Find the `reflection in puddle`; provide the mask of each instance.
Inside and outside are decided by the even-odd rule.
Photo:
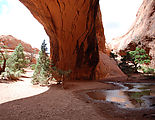
[[[88,92],[87,93],[88,97],[94,100],[103,101],[103,100],[105,101],[118,103],[120,107],[127,108],[142,108],[151,107],[155,107],[155,84],[153,83],[134,83],[118,84],[118,83],[116,84],[122,87],[122,89],[116,90],[92,90]],[[117,83],[112,83],[115,84]]]
[[[119,90],[111,90],[109,91],[105,91],[106,97],[106,101],[115,102],[119,103],[126,107],[131,108],[133,108],[134,107],[132,103],[129,101],[129,97],[125,95],[125,93],[123,91]]]

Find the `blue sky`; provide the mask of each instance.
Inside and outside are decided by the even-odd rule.
[[[0,0],[0,14],[2,14],[4,9],[6,9],[4,8],[8,6],[8,2],[5,0]]]
[[[34,47],[40,48],[40,46],[43,40],[46,39],[46,41],[50,41],[44,30],[42,25],[34,18],[26,7],[17,0],[0,0],[0,35],[12,35],[17,38],[27,42],[28,43],[29,43]],[[100,0],[100,8],[101,8],[103,24],[105,32],[106,40],[108,43],[115,37],[120,36],[126,33],[134,21],[135,20],[138,9],[142,3],[143,0]]]

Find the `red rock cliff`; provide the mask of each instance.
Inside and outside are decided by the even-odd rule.
[[[102,73],[101,68],[99,63],[103,63],[100,60],[100,56],[99,51],[105,52],[105,41],[104,32],[101,19],[101,15],[99,7],[99,0],[20,0],[31,12],[36,19],[42,24],[50,39],[50,45],[51,57],[55,65],[63,70],[72,70],[72,74],[71,74],[70,78],[75,79],[96,79],[102,78],[106,76],[110,70],[107,68],[104,72],[104,76]],[[123,73],[118,72],[119,75]]]
[[[136,19],[133,25],[129,31],[124,35],[120,37],[113,39],[114,40],[110,43],[111,49],[113,49],[117,51],[122,50],[133,50],[138,46],[145,49],[152,57],[152,60],[151,67],[154,67],[155,69],[155,0],[144,0],[141,6],[138,11]]]
[[[39,49],[35,48],[31,48],[33,47],[29,44],[17,39],[17,38],[14,37],[10,35],[1,35],[0,38],[0,45],[3,44],[1,45],[6,45],[7,47],[7,51],[10,53],[12,53],[16,47],[20,44],[22,44],[23,47],[25,52],[26,52],[26,57],[30,59],[31,63],[35,64],[36,62],[36,57],[39,51]]]
[[[34,51],[36,55],[37,53],[38,55],[39,49],[35,48],[31,48],[33,47],[29,44],[17,39],[17,38],[14,37],[10,35],[1,35],[0,38],[0,44],[6,45],[7,47],[7,49],[9,49],[13,50],[21,43],[23,47],[25,52],[34,53]]]

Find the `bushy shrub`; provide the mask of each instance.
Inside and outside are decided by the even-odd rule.
[[[149,55],[147,54],[145,50],[140,48],[136,47],[136,50],[134,51],[130,51],[129,53],[131,60],[132,63],[135,64],[147,64],[151,62]]]
[[[2,73],[2,77],[3,79],[14,80],[18,80],[18,79],[21,75],[21,71],[17,71],[15,72],[11,70],[7,67],[6,66],[5,72]]]
[[[142,69],[143,73],[148,74],[155,74],[155,69],[147,67],[142,67]]]

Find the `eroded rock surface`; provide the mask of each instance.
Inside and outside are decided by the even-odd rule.
[[[155,0],[144,0],[141,6],[138,11],[137,15],[136,15],[137,17],[134,23],[129,31],[124,35],[120,37],[113,39],[113,40],[110,44],[111,49],[113,49],[117,51],[124,50],[135,50],[135,49],[137,46],[143,48],[151,55],[152,59],[151,67],[154,67],[155,69]]]
[[[32,46],[30,44],[26,43],[21,40],[19,40],[11,35],[1,35],[0,38],[0,44],[6,45],[7,47],[7,49],[14,50],[20,43],[23,47],[25,52],[34,53],[34,54],[38,54],[39,50],[40,49],[34,48],[32,48]]]
[[[59,68],[63,70],[71,70],[72,72],[70,76],[71,79],[96,79],[96,75],[95,73],[99,74],[102,72],[96,68],[96,67],[100,61],[100,56],[99,51],[105,52],[105,43],[104,30],[102,25],[101,16],[99,5],[99,0],[20,0],[31,12],[36,19],[42,24],[50,39],[50,45],[51,57],[55,65]],[[101,78],[106,77],[101,75],[97,75]],[[104,71],[106,75],[110,71]]]

